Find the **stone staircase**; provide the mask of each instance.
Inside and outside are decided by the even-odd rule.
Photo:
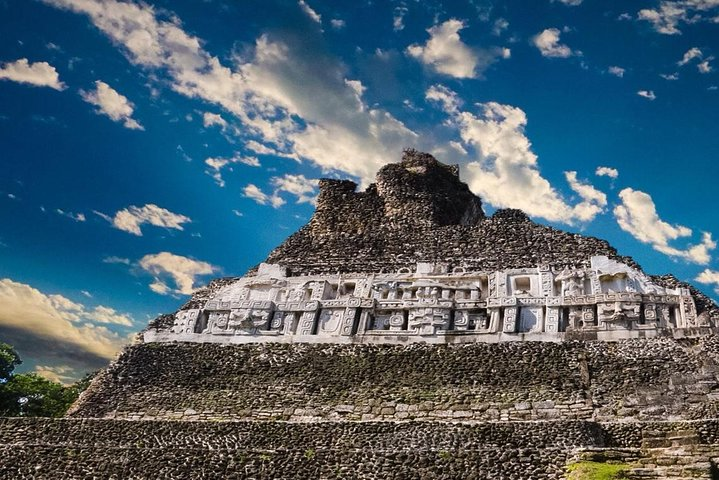
[[[712,445],[702,445],[698,433],[692,429],[672,431],[663,431],[647,430],[643,432],[642,445],[642,457],[638,461],[639,467],[632,469],[627,476],[632,479],[654,479],[659,478],[678,479],[709,479],[716,478],[716,464],[711,460],[719,455],[719,447]]]

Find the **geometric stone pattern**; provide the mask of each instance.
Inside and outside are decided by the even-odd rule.
[[[442,263],[417,263],[414,269],[404,268],[392,274],[289,275],[281,265],[261,264],[257,272],[220,289],[203,306],[179,311],[169,332],[145,331],[145,341],[193,341],[234,342],[239,336],[245,341],[343,341],[360,339],[364,341],[405,342],[409,339],[442,341],[452,336],[452,341],[512,340],[518,337],[557,341],[566,334],[593,333],[610,338],[630,337],[640,332],[644,336],[670,331],[699,327],[693,298],[687,289],[662,287],[638,270],[602,255],[588,259],[589,267],[556,269],[546,266],[489,272],[472,271],[456,268],[451,271]]]

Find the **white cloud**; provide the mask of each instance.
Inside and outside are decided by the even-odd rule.
[[[94,91],[80,91],[82,98],[87,102],[98,107],[96,113],[105,115],[115,122],[122,122],[126,128],[136,130],[145,130],[132,116],[134,109],[134,105],[124,96],[120,94],[112,88],[107,83],[98,80],[94,82],[96,87]]]
[[[36,86],[47,87],[60,91],[66,88],[65,84],[59,80],[59,75],[55,68],[46,62],[42,62],[30,63],[27,58],[22,58],[12,62],[3,63],[0,69],[0,80],[8,80],[20,83],[24,83]]]
[[[305,14],[311,19],[317,23],[321,24],[321,16],[313,9],[303,0],[299,0],[298,4]]]
[[[641,90],[637,92],[637,96],[638,95],[651,101],[655,100],[657,98],[656,97],[655,93],[651,90],[647,91],[648,90]]]
[[[91,308],[56,294],[46,294],[31,286],[6,278],[0,280],[0,337],[17,347],[21,355],[48,363],[53,363],[60,359],[65,363],[84,368],[98,368],[114,357],[128,340],[108,329],[103,323],[128,327],[133,325],[132,319],[108,307],[99,306]]]
[[[314,204],[316,200],[315,192],[319,182],[317,179],[309,179],[302,175],[285,174],[281,177],[273,177],[270,182],[275,188],[275,195],[278,192],[285,192],[293,195],[297,197],[297,203],[310,203]]]
[[[501,35],[501,33],[509,27],[509,23],[506,19],[500,17],[500,18],[496,19],[494,23],[493,22],[492,33],[493,35],[497,36]]]
[[[435,25],[427,30],[430,35],[429,40],[423,45],[413,44],[406,48],[406,53],[437,72],[457,78],[475,78],[499,58],[509,58],[509,49],[503,49],[497,48],[489,50],[472,49],[461,41],[459,33],[465,26],[464,22],[454,19],[450,19],[439,25]]]
[[[695,59],[700,59],[704,56],[702,52],[698,47],[693,47],[686,52],[681,60],[677,62],[677,66],[683,66]]]
[[[462,103],[456,93],[443,85],[436,84],[429,87],[425,93],[425,99],[439,103],[442,109],[445,113],[452,114],[457,113]]]
[[[58,208],[54,211],[58,214],[66,217],[74,221],[79,222],[85,222],[86,220],[86,216],[82,213],[78,213],[68,212]]]
[[[400,31],[405,28],[404,21],[404,17],[408,12],[408,8],[404,5],[400,5],[402,6],[395,7],[394,11],[393,20],[393,27],[394,31]]]
[[[257,203],[263,205],[270,205],[275,208],[278,208],[286,203],[285,200],[280,197],[275,193],[269,195],[263,192],[260,188],[253,184],[249,184],[243,188],[243,194],[244,196],[253,200]]]
[[[618,178],[619,174],[618,170],[614,168],[603,166],[601,166],[596,168],[595,174],[598,176],[605,176],[614,179]]]
[[[338,30],[342,29],[346,26],[346,22],[342,19],[332,19],[331,18],[330,23],[333,29]]]
[[[679,76],[678,73],[673,73],[671,74],[659,74],[660,77],[664,79],[669,81],[673,81],[678,80]]]
[[[159,294],[165,294],[174,293],[186,295],[192,295],[197,277],[212,274],[219,270],[207,262],[200,261],[166,252],[145,255],[138,263],[139,267],[154,276],[154,281],[148,286],[152,291]],[[173,282],[174,288],[167,284],[169,279]]]
[[[565,176],[570,188],[583,200],[574,206],[572,210],[575,217],[581,221],[589,221],[595,218],[598,214],[602,213],[607,204],[607,199],[606,194],[598,190],[590,184],[581,182],[578,180],[576,171],[566,171]]]
[[[153,204],[147,204],[141,207],[135,206],[130,206],[117,212],[112,218],[103,214],[101,216],[111,222],[114,227],[118,229],[138,236],[142,236],[141,225],[146,224],[171,229],[184,230],[183,224],[187,223],[191,223],[191,219],[186,216],[172,212]]]
[[[129,259],[115,256],[109,256],[104,258],[103,258],[102,262],[104,263],[111,264],[121,264],[130,266],[131,262]]]
[[[276,149],[272,148],[262,144],[254,140],[250,140],[245,143],[245,147],[260,155],[275,155],[279,153]]]
[[[704,74],[712,72],[714,70],[712,66],[708,63],[714,58],[712,56],[704,61],[697,64],[697,68],[700,73]]]
[[[390,159],[397,158],[403,147],[417,146],[419,137],[385,110],[369,106],[358,99],[355,91],[345,83],[346,69],[341,62],[315,51],[311,55],[295,41],[288,43],[275,36],[263,35],[256,40],[253,56],[248,59],[237,58],[233,69],[223,65],[220,60],[203,49],[201,40],[182,31],[180,20],[162,10],[156,11],[147,5],[115,0],[42,0],[50,5],[88,15],[93,23],[123,50],[131,63],[153,71],[161,71],[174,90],[180,94],[219,106],[236,117],[243,126],[242,136],[275,145],[285,157],[310,160],[324,171],[341,171],[361,178],[366,184],[372,181],[378,168]]]
[[[203,127],[208,128],[214,126],[219,126],[224,131],[228,126],[227,122],[221,115],[209,112],[203,112]]]
[[[223,187],[225,186],[225,182],[222,176],[222,169],[228,165],[235,163],[240,163],[254,167],[260,167],[261,165],[258,159],[253,156],[242,156],[237,153],[234,157],[228,158],[211,157],[206,159],[205,164],[210,168],[205,172],[214,179],[218,186]]]
[[[698,282],[704,284],[713,285],[715,293],[719,294],[719,271],[709,270],[711,269],[704,269],[694,280]]]
[[[465,165],[464,175],[470,188],[484,200],[496,207],[518,208],[533,216],[570,224],[576,221],[589,221],[602,211],[606,203],[606,196],[587,183],[578,182],[575,172],[567,172],[565,176],[571,188],[582,200],[571,206],[539,172],[537,157],[531,149],[531,144],[524,131],[527,121],[526,114],[519,108],[494,102],[479,104],[480,112],[476,115],[470,112],[457,110],[454,102],[440,99],[452,96],[445,93],[437,100],[450,107],[445,109],[458,129],[463,144],[459,147],[473,147],[475,154],[471,161]]]
[[[650,22],[655,30],[659,33],[670,35],[675,35],[683,33],[678,28],[680,24],[693,24],[707,20],[717,22],[716,10],[719,9],[719,0],[662,0],[659,4],[658,8],[650,9],[643,9],[638,12],[637,19]]]
[[[646,193],[629,188],[625,188],[619,195],[622,203],[614,208],[614,215],[620,227],[641,242],[649,244],[656,250],[670,256],[684,259],[693,263],[706,264],[710,261],[710,251],[717,247],[710,233],[703,231],[701,243],[688,246],[684,249],[673,247],[669,243],[678,239],[691,237],[693,232],[690,228],[680,225],[673,225],[661,219],[658,215],[655,204],[651,196]]]
[[[609,73],[618,77],[621,78],[623,77],[626,71],[624,68],[616,66],[611,66],[607,69]]]
[[[565,5],[570,6],[578,6],[582,4],[583,0],[552,0],[552,2],[559,2]]]
[[[539,50],[542,55],[546,57],[557,58],[567,58],[575,54],[570,47],[564,44],[560,43],[560,37],[561,33],[559,29],[555,28],[549,28],[532,37],[532,42]]]

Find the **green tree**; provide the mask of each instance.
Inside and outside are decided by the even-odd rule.
[[[52,381],[33,373],[23,374],[14,374],[14,368],[22,363],[20,357],[13,347],[5,343],[0,343],[0,416],[23,416],[56,417],[63,416],[82,391],[88,386],[91,380],[97,372],[87,374],[84,378],[73,385],[67,386]]]
[[[22,362],[18,354],[12,346],[5,343],[0,342],[0,383],[4,383],[8,381],[16,366],[21,364]]]
[[[73,402],[77,399],[78,391],[72,387],[66,387],[59,383],[51,381],[34,373],[13,375],[0,389],[0,415],[7,416],[62,417]]]

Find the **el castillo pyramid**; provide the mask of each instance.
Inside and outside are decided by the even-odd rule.
[[[64,419],[0,418],[0,479],[400,479],[719,478],[719,307],[699,291],[669,275],[652,275],[602,240],[538,225],[519,210],[500,210],[487,217],[480,201],[459,178],[459,168],[442,164],[430,155],[407,149],[401,162],[385,165],[366,191],[347,180],[321,180],[316,211],[310,221],[243,277],[217,279],[201,289],[175,313],[158,317],[93,382]]]

